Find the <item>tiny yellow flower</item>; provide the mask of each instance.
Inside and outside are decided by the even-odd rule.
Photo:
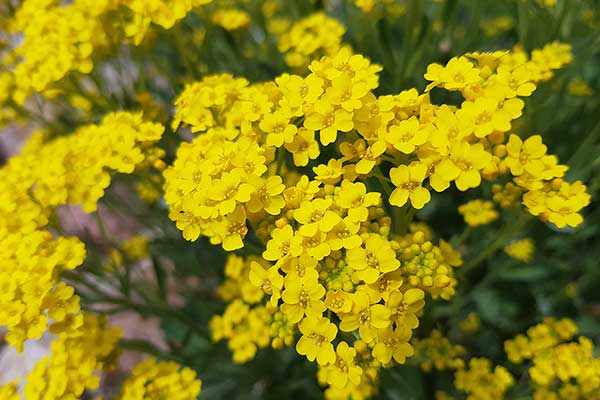
[[[375,339],[378,329],[390,326],[390,312],[388,308],[380,304],[371,304],[368,294],[363,291],[358,291],[353,294],[353,306],[351,312],[340,315],[341,322],[339,326],[341,331],[348,332],[352,332],[358,330],[360,336],[366,343],[370,343]]]
[[[509,138],[507,145],[506,144],[507,155],[504,161],[510,169],[512,175],[518,176],[526,172],[534,176],[541,175],[545,169],[545,165],[543,161],[543,157],[546,153],[547,147],[542,143],[542,139],[540,135],[534,135],[528,138],[524,142],[516,135],[512,134]]]
[[[431,197],[428,189],[424,188],[422,185],[427,173],[428,169],[426,165],[418,162],[414,162],[409,165],[401,165],[390,170],[390,177],[396,188],[391,194],[389,200],[390,204],[400,207],[404,206],[409,199],[413,207],[420,210],[425,204],[429,202]]]
[[[348,345],[345,341],[341,341],[337,346],[336,351],[336,360],[325,367],[325,371],[327,383],[335,387],[343,388],[347,386],[348,382],[357,385],[361,382],[362,369],[355,364],[356,350]]]
[[[296,257],[302,253],[302,238],[296,235],[289,223],[281,228],[275,228],[271,234],[271,239],[267,242],[266,249],[263,253],[263,257],[265,260],[272,261],[284,260],[289,255]]]
[[[517,240],[510,243],[504,249],[507,254],[511,257],[518,260],[528,263],[532,260],[535,249],[533,240],[529,238],[524,238],[526,239]]]
[[[390,326],[378,330],[377,334],[376,343],[372,351],[372,354],[375,359],[383,364],[386,364],[390,362],[392,358],[398,363],[401,364],[405,363],[406,358],[414,354],[413,348],[408,342],[412,334],[411,330],[401,327],[394,329]]]
[[[325,199],[315,199],[311,201],[304,201],[298,209],[294,211],[294,219],[303,225],[299,228],[298,232],[303,236],[312,237],[319,231],[325,233],[330,231],[341,221],[341,217],[336,213],[330,209],[333,202],[331,198]]]
[[[375,192],[371,192],[367,193],[366,186],[362,183],[353,183],[344,179],[341,185],[341,189],[336,198],[336,204],[341,207],[347,210],[350,220],[356,222],[363,222],[367,220],[368,216],[368,207],[378,205],[382,194]]]
[[[322,366],[336,362],[336,353],[331,342],[335,339],[338,330],[336,325],[330,322],[329,319],[315,315],[305,318],[299,325],[299,329],[302,335],[296,345],[296,351],[301,355],[305,355],[309,361],[317,360],[318,364]]]
[[[322,99],[315,103],[313,112],[309,113],[304,121],[304,127],[310,130],[320,132],[320,142],[325,146],[336,141],[338,132],[348,132],[353,129],[354,125],[352,118],[353,114],[343,109],[337,109],[326,100]]]
[[[396,255],[389,241],[383,239],[380,235],[372,234],[362,246],[354,249],[347,250],[347,261],[349,266],[355,270],[356,278],[363,280],[368,284],[373,283],[378,279],[381,274],[393,271],[399,268],[400,262],[396,259]]]
[[[270,301],[271,305],[276,306],[280,297],[281,290],[283,286],[283,278],[279,272],[279,269],[276,265],[266,269],[260,264],[256,262],[251,262],[250,266],[249,279],[252,284],[260,288],[267,295],[271,296]]]
[[[474,200],[459,206],[458,211],[464,217],[465,221],[469,226],[474,227],[488,224],[497,219],[499,215],[491,201]]]
[[[325,293],[325,288],[316,280],[306,280],[302,281],[297,279],[286,279],[285,284],[285,289],[282,293],[282,299],[284,303],[281,308],[287,316],[291,323],[296,323],[301,320],[304,316],[320,316],[326,308],[322,300]]]
[[[429,137],[429,131],[423,127],[421,127],[418,119],[413,116],[406,120],[400,121],[399,125],[394,125],[390,128],[388,133],[385,138],[387,142],[391,144],[397,150],[405,154],[413,153],[416,147],[425,144]]]

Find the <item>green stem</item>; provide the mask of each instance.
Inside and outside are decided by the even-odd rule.
[[[590,165],[589,160],[585,157],[586,153],[591,153],[590,151],[595,143],[600,137],[600,122],[595,125],[595,126],[591,131],[581,143],[577,150],[573,154],[569,160],[567,164],[571,166],[570,176],[571,175],[577,178],[581,176],[581,168],[585,165]],[[594,156],[596,155],[594,152]]]
[[[462,245],[466,240],[470,234],[472,230],[472,228],[468,226],[467,226],[460,235],[455,238],[454,237],[451,241],[452,245],[456,248]]]
[[[516,223],[512,224],[507,223],[504,227],[498,234],[495,240],[494,240],[487,245],[479,255],[463,265],[459,270],[461,275],[464,275],[475,268],[493,255],[494,255],[497,250],[504,246],[506,242],[512,238],[518,232],[519,232],[530,219],[529,214],[523,214]]]
[[[181,364],[190,364],[183,358],[177,356],[171,352],[168,353],[161,350],[155,345],[148,341],[143,340],[127,339],[123,339],[119,341],[119,347],[122,349],[138,352],[144,353],[155,357],[161,360],[171,360],[179,362]]]
[[[126,298],[117,298],[105,297],[107,298],[91,299],[81,299],[84,301],[90,303],[102,303],[120,306],[126,306],[142,315],[154,315],[166,319],[177,320],[191,329],[199,336],[206,337],[206,334],[199,328],[201,328],[195,321],[185,314],[177,310],[171,308],[146,304],[135,303]]]

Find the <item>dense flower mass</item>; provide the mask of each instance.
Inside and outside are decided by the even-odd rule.
[[[116,344],[121,334],[119,329],[106,326],[104,319],[93,314],[81,314],[79,320],[68,329],[59,334],[52,343],[49,356],[45,357],[36,363],[35,367],[28,376],[24,391],[27,400],[74,399],[80,398],[87,389],[95,389],[99,387],[100,379],[97,373],[110,365],[112,355],[116,350]]]
[[[10,66],[10,72],[0,73],[0,81],[8,79],[12,88],[14,101],[21,104],[34,92],[40,92],[52,97],[53,85],[66,77],[71,71],[87,74],[92,71],[97,54],[113,46],[120,40],[131,39],[138,45],[147,34],[151,23],[167,29],[186,16],[193,8],[212,2],[212,0],[128,0],[121,1],[107,0],[100,1],[78,0],[64,4],[58,1],[36,0],[25,0],[9,25],[12,32],[23,34],[22,44],[16,48],[10,58],[15,61]],[[109,22],[117,18],[121,22],[113,25]],[[36,24],[29,23],[35,18]]]
[[[460,192],[478,186],[483,182],[511,172],[524,200],[554,179],[569,187],[583,187],[561,181],[566,167],[557,165],[555,156],[546,156],[538,136],[533,136],[520,148],[517,135],[506,136],[512,121],[521,115],[524,103],[518,97],[531,95],[536,83],[551,76],[550,67],[534,58],[517,67],[514,60],[527,57],[519,51],[488,54],[472,53],[452,60],[445,66],[431,65],[425,77],[433,82],[428,86],[461,92],[465,99],[460,107],[431,104],[429,96],[410,89],[397,95],[375,96],[380,67],[345,48],[333,55],[310,63],[307,77],[285,74],[268,83],[251,85],[244,79],[225,74],[208,77],[188,85],[178,99],[174,129],[182,123],[201,135],[180,146],[174,164],[165,170],[165,193],[171,216],[186,239],[194,241],[202,234],[229,251],[243,248],[248,240],[265,247],[261,259],[230,257],[226,269],[227,280],[219,292],[229,305],[224,314],[213,318],[211,325],[214,340],[226,339],[237,363],[251,360],[259,347],[291,345],[295,331],[300,335],[295,350],[320,365],[320,381],[330,386],[325,396],[335,398],[362,385],[372,385],[378,367],[403,362],[415,352],[409,342],[427,293],[433,298],[451,299],[456,283],[453,271],[463,260],[447,242],[433,244],[430,229],[415,227],[405,235],[392,234],[391,221],[384,207],[386,203],[406,211],[423,208],[431,199],[431,192],[445,191],[453,181]],[[470,227],[485,224],[499,217],[491,202],[478,200],[459,207]],[[314,176],[292,174],[285,159],[297,166],[305,166],[334,146],[340,156],[313,167]],[[534,54],[555,54],[568,63],[568,48],[551,45]],[[503,370],[497,370],[498,387],[492,392],[502,394],[511,383]],[[465,372],[457,378],[463,391],[472,392],[469,373]],[[589,201],[583,191],[571,210],[578,210]],[[548,207],[537,213],[545,216],[554,211]],[[363,373],[367,362],[375,375]],[[370,189],[375,187],[383,188],[383,195]]]
[[[139,114],[115,113],[106,116],[101,125],[89,125],[68,136],[63,136],[47,142],[40,138],[29,143],[22,155],[13,158],[0,170],[2,193],[0,201],[0,250],[5,260],[0,268],[0,282],[3,289],[0,300],[2,323],[9,328],[8,341],[19,348],[29,338],[40,338],[50,323],[57,330],[65,329],[79,310],[79,300],[72,287],[58,280],[61,271],[77,268],[85,258],[85,246],[76,238],[54,237],[46,228],[55,208],[67,204],[79,204],[87,212],[95,211],[97,202],[111,182],[111,172],[130,173],[143,162],[150,145],[161,137],[163,129],[159,124],[144,122]],[[43,169],[36,167],[42,163]]]
[[[317,13],[300,20],[290,27],[289,31],[281,35],[278,45],[279,49],[285,56],[286,63],[291,67],[301,69],[306,68],[312,60],[318,59],[322,56],[331,56],[336,54],[342,46],[341,39],[346,29],[336,19],[328,17],[323,13]]]
[[[514,385],[514,379],[507,369],[501,366],[492,367],[490,360],[483,358],[474,358],[469,361],[469,368],[457,371],[455,375],[455,386],[459,391],[467,393],[467,400],[479,400],[495,398],[503,398],[505,393],[510,387]]]
[[[591,59],[598,39],[570,44],[554,41],[538,49],[525,48],[549,35],[530,37],[529,13],[562,20],[555,29],[568,40],[569,30],[584,30],[565,6],[549,0],[520,1],[518,20],[478,10],[475,25],[461,1],[401,2],[390,0],[289,1],[277,0],[0,0],[0,125],[24,122],[34,128],[20,150],[0,154],[0,339],[22,354],[32,340],[49,340],[48,354],[0,388],[0,400],[151,399],[196,400],[203,388],[212,397],[258,397],[305,398],[318,382],[327,400],[361,400],[411,389],[441,399],[481,400],[510,398],[600,400],[600,362],[592,338],[576,335],[596,328],[588,317],[553,319],[574,307],[595,317],[595,305],[586,303],[595,283],[593,256],[573,254],[578,270],[567,277],[558,235],[566,233],[583,249],[594,247],[595,226],[584,222],[582,211],[598,191],[596,143],[600,126],[589,132],[566,166],[551,151],[571,152],[551,135],[569,123],[563,114],[582,115],[595,106],[589,69],[566,72],[544,85],[576,57]],[[559,110],[546,125],[537,121],[562,96],[579,97],[572,110]],[[135,314],[138,333],[117,327],[119,317]],[[457,49],[493,48],[513,42],[513,49],[459,54]],[[483,45],[470,40],[476,32],[504,40]],[[597,24],[594,9],[577,16],[587,28]],[[122,350],[148,353],[129,367]],[[525,316],[522,303],[540,305]],[[521,335],[517,328],[540,321]],[[585,212],[595,218],[596,207]]]
[[[196,378],[195,372],[188,368],[181,368],[176,362],[157,362],[154,358],[149,358],[135,367],[130,376],[123,385],[122,391],[118,398],[125,400],[164,398],[186,400],[195,400],[200,392],[201,388],[201,381]]]
[[[579,337],[577,341],[571,341],[577,333],[577,328],[573,321],[568,319],[556,320],[552,318],[546,318],[543,322],[528,329],[526,335],[521,334],[512,339],[505,342],[504,347],[510,361],[519,364],[531,359],[532,364],[529,368],[528,373],[535,387],[534,399],[538,400],[543,399],[597,399],[600,392],[600,359],[594,357],[592,353],[593,342],[587,337]]]
[[[40,133],[28,143],[21,155],[14,157],[0,170],[2,193],[0,201],[0,251],[4,261],[0,267],[0,308],[1,321],[8,329],[7,342],[21,351],[26,339],[39,339],[48,329],[59,337],[52,343],[52,353],[49,359],[38,363],[26,382],[26,395],[28,399],[78,398],[85,388],[98,387],[98,378],[92,373],[101,367],[97,358],[107,358],[119,336],[115,330],[104,331],[104,323],[94,315],[80,313],[79,297],[71,286],[60,279],[61,272],[81,266],[86,254],[85,246],[78,238],[53,235],[49,222],[55,215],[57,207],[68,204],[78,204],[87,212],[96,211],[96,205],[111,181],[111,173],[132,173],[137,166],[142,166],[152,143],[160,139],[164,128],[160,125],[143,121],[140,114],[123,113],[108,114],[100,124],[82,127],[73,134],[46,141]]]

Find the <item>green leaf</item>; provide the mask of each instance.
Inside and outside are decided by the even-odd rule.
[[[160,262],[157,257],[153,256],[151,257],[153,269],[157,283],[161,299],[166,302],[167,298],[167,277],[163,269],[160,264]]]
[[[418,368],[414,366],[400,365],[390,369],[382,370],[380,378],[381,378],[380,386],[381,390],[381,394],[379,398],[383,399],[398,400],[417,400],[426,399],[423,377]]]
[[[482,319],[496,326],[503,327],[508,327],[511,322],[511,318],[515,316],[518,311],[516,304],[503,295],[497,290],[486,288],[474,291],[472,295]]]
[[[537,266],[529,266],[512,268],[504,270],[498,273],[498,277],[503,280],[509,281],[530,282],[537,281],[542,279],[550,275],[551,271],[547,266],[535,265]]]

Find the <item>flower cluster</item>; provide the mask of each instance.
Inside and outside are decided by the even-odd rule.
[[[518,240],[514,241],[505,246],[505,252],[511,257],[518,260],[522,261],[526,263],[530,262],[534,255],[535,247],[533,240],[529,238],[525,238]]]
[[[8,329],[7,342],[22,351],[24,342],[28,339],[39,339],[51,323],[52,331],[59,332],[73,324],[79,324],[81,315],[76,315],[79,310],[79,298],[72,287],[62,282],[57,282],[60,272],[78,267],[85,257],[84,245],[78,239],[61,237],[56,239],[47,231],[38,230],[25,234],[20,232],[8,235],[0,241],[0,255],[3,260],[0,270],[0,320]]]
[[[3,386],[0,386],[0,399],[7,400],[21,400],[21,398],[18,392],[18,389],[17,382],[12,382]]]
[[[485,358],[472,358],[469,362],[468,369],[459,369],[455,374],[455,386],[458,390],[467,394],[466,400],[502,399],[507,389],[514,385],[514,378],[507,369],[501,366],[497,366],[492,369],[492,364],[490,360]]]
[[[0,388],[0,399],[73,399],[108,394],[117,399],[197,399],[203,385],[193,369],[202,367],[187,352],[206,335],[187,314],[191,293],[204,304],[219,299],[226,303],[222,313],[211,317],[209,324],[212,341],[225,341],[236,364],[252,361],[260,349],[289,347],[312,363],[326,399],[365,399],[378,395],[381,371],[411,361],[425,374],[443,374],[442,385],[454,384],[453,395],[472,400],[499,398],[528,386],[535,399],[597,399],[600,392],[600,366],[590,339],[579,337],[574,321],[548,319],[505,343],[505,352],[522,378],[515,378],[507,368],[468,352],[465,343],[483,344],[492,327],[508,327],[489,315],[496,309],[518,316],[517,303],[529,297],[502,300],[502,286],[487,289],[488,279],[524,279],[500,271],[459,290],[459,280],[483,277],[473,270],[501,250],[523,263],[532,261],[535,245],[519,231],[530,214],[559,229],[579,227],[591,196],[582,181],[566,181],[568,168],[549,152],[541,134],[526,131],[525,100],[572,59],[571,45],[555,42],[527,53],[520,45],[505,51],[466,53],[426,67],[424,89],[384,90],[410,80],[427,52],[449,53],[468,31],[493,36],[513,28],[514,18],[482,15],[472,31],[459,27],[447,36],[442,30],[472,17],[462,5],[370,0],[295,3],[276,0],[8,0],[0,3],[0,124],[25,121],[36,129],[19,154],[0,165],[0,323],[4,341],[21,353],[28,339],[51,338],[50,352],[26,375]],[[140,340],[121,340],[121,332],[96,313],[116,314],[126,310],[186,325],[186,332],[176,324],[165,330],[168,353]],[[174,256],[180,230],[184,240],[209,242],[228,252],[221,286],[209,290],[187,273],[198,248]],[[102,373],[116,366],[120,349],[137,348],[154,356],[138,364],[119,390],[100,388]],[[422,221],[448,215],[448,198],[464,198],[457,210],[467,225],[463,233],[444,241],[452,226],[435,231]],[[501,212],[519,223],[505,222],[501,232],[473,258],[470,233],[501,218]],[[63,233],[81,230],[67,226],[76,207],[95,216],[98,229],[76,238]],[[128,205],[122,224],[127,228],[106,230],[97,208]],[[380,86],[381,67],[355,51],[344,39],[380,58],[392,79]],[[589,96],[593,89],[574,75],[565,90],[572,96]],[[401,15],[406,21],[402,49],[390,40]],[[574,280],[560,301],[580,300]],[[477,198],[464,192],[478,188],[490,198]],[[538,0],[539,7],[554,8],[555,0]],[[165,211],[176,226],[163,225]],[[340,20],[360,22],[345,29]],[[572,21],[565,9],[554,13]],[[172,134],[162,137],[168,122]],[[179,284],[189,285],[182,297]],[[582,18],[592,25],[594,14]]]
[[[8,329],[6,341],[21,352],[26,339],[38,339],[48,330],[57,335],[51,346],[51,355],[39,362],[25,381],[25,395],[27,399],[54,399],[79,398],[85,389],[96,389],[100,381],[96,371],[105,367],[120,336],[118,330],[106,327],[103,320],[95,315],[80,312],[79,296],[75,294],[74,288],[61,280],[61,273],[81,265],[87,253],[80,239],[53,234],[55,226],[49,222],[56,218],[56,208],[68,204],[80,205],[85,211],[92,212],[115,173],[133,173],[137,167],[145,167],[146,153],[152,153],[152,144],[161,138],[163,126],[143,121],[140,114],[122,112],[107,115],[100,124],[84,126],[71,134],[48,140],[41,132],[33,136],[20,155],[13,157],[0,170],[0,251],[3,261],[0,267],[0,320]],[[133,256],[140,255],[139,245],[131,242],[122,249]]]
[[[220,26],[229,31],[232,31],[246,27],[250,22],[250,16],[245,12],[241,10],[235,9],[220,9],[214,12],[211,17],[211,21],[215,24]]]
[[[505,342],[505,349],[510,360],[515,363],[521,363],[525,360],[532,360],[532,364],[528,371],[530,377],[535,387],[534,399],[596,399],[600,390],[600,359],[593,357],[593,345],[591,340],[585,337],[579,337],[578,342],[569,342],[577,332],[575,324],[570,319],[555,320],[547,317],[543,322],[528,329],[527,335],[520,335]]]
[[[474,200],[459,206],[458,211],[463,217],[467,226],[474,227],[488,224],[498,219],[499,213],[494,208],[494,204],[490,201],[484,201],[477,199],[479,200]]]
[[[460,107],[431,104],[429,96],[412,89],[396,95],[374,96],[381,68],[344,47],[336,54],[310,63],[308,77],[285,74],[265,84],[249,85],[246,80],[225,74],[205,77],[202,81],[189,84],[176,101],[174,128],[184,125],[200,135],[179,147],[175,162],[165,170],[165,196],[171,216],[187,240],[196,240],[201,234],[230,252],[248,245],[263,247],[262,258],[231,256],[226,269],[227,280],[218,292],[230,304],[223,315],[214,317],[211,323],[214,340],[227,339],[237,362],[251,360],[259,347],[289,345],[298,331],[300,335],[295,350],[320,365],[320,381],[328,384],[327,397],[334,398],[362,386],[375,387],[377,368],[403,362],[414,353],[409,342],[427,293],[433,298],[451,299],[455,292],[454,268],[462,265],[461,255],[442,239],[435,246],[432,232],[424,225],[409,225],[411,212],[424,206],[431,200],[431,191],[443,192],[453,183],[461,192],[511,171],[523,192],[531,194],[533,173],[518,170],[505,134],[511,130],[513,120],[521,115],[524,104],[520,97],[530,95],[539,81],[550,78],[553,69],[569,61],[569,49],[553,43],[528,60],[523,51],[473,54],[452,59],[446,66],[431,64],[425,78],[433,82],[426,89],[460,91],[465,100]],[[478,201],[461,207],[470,226],[496,219],[493,203]],[[543,159],[541,179],[559,179],[566,167],[557,165],[555,157],[535,154]],[[305,167],[325,152],[331,155],[334,146],[340,156],[314,166],[312,175],[297,175],[289,166]],[[393,221],[386,213],[386,204],[400,208]],[[543,57],[558,58],[561,62],[543,63]],[[525,182],[516,179],[530,173]]]
[[[481,327],[481,320],[478,314],[474,312],[470,312],[464,319],[460,321],[459,326],[462,332],[469,334],[473,334],[479,331]]]
[[[464,356],[466,352],[465,348],[461,345],[453,344],[438,330],[433,330],[429,337],[422,339],[416,339],[412,341],[415,351],[415,355],[414,360],[419,363],[420,367],[423,371],[428,372],[434,369],[441,371],[444,370],[456,370],[464,368]]]
[[[159,399],[165,398],[183,400],[196,400],[201,390],[201,381],[196,377],[196,373],[188,367],[183,368],[178,364],[174,362],[158,362],[153,358],[149,358],[136,366],[133,370],[128,378],[123,384],[120,395],[116,399],[128,400]]]
[[[562,342],[571,340],[577,332],[577,328],[573,321],[566,319],[556,320],[553,318],[545,318],[543,322],[529,328],[526,335],[520,334],[513,339],[507,340],[504,344],[504,348],[509,360],[514,363],[521,363],[525,360],[531,359],[537,354],[555,346]]]
[[[104,319],[93,314],[80,314],[81,318],[78,324],[74,325],[60,334],[51,344],[50,355],[37,362],[34,368],[28,376],[24,391],[25,397],[29,400],[75,399],[81,397],[86,389],[93,390],[99,388],[100,378],[96,373],[110,366],[116,349],[116,345],[121,335],[120,329],[108,327]]]
[[[234,363],[244,363],[254,358],[258,349],[267,347],[271,342],[280,333],[271,330],[271,324],[277,324],[276,319],[270,310],[263,306],[258,306],[252,308],[241,300],[237,299],[229,303],[227,308],[223,315],[217,315],[213,316],[210,322],[211,334],[214,341],[228,339],[228,347],[232,351]]]
[[[297,21],[284,33],[279,38],[278,49],[284,56],[286,63],[291,67],[302,70],[306,68],[312,60],[318,59],[322,56],[332,56],[336,54],[342,46],[341,39],[345,32],[345,27],[335,19],[327,16],[323,13],[315,13]]]
[[[0,81],[10,86],[13,92],[12,97],[18,103],[22,103],[34,92],[42,93],[49,98],[56,95],[55,84],[72,72],[88,74],[93,70],[95,58],[101,53],[114,46],[118,41],[130,39],[136,44],[140,43],[147,34],[149,28],[152,23],[168,30],[179,20],[185,17],[193,8],[212,2],[212,0],[130,0],[120,1],[104,0],[100,1],[78,0],[69,3],[41,0],[25,0],[7,26],[12,32],[23,36],[22,42],[3,62],[9,71],[0,73]]]

